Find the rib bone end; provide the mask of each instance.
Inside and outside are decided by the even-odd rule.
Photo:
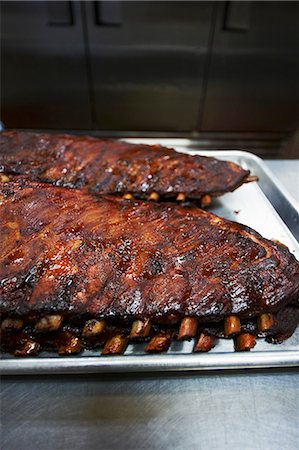
[[[176,201],[180,202],[184,202],[186,199],[186,195],[183,193],[179,193],[176,198]]]
[[[253,348],[256,344],[256,339],[255,335],[248,333],[241,333],[235,340],[235,350],[238,351],[248,351]]]
[[[61,327],[63,319],[61,315],[47,315],[39,320],[36,324],[35,327],[36,331],[42,332],[47,331],[55,331],[59,329]]]
[[[102,355],[115,355],[122,354],[125,350],[128,343],[128,339],[125,335],[121,334],[117,334],[111,338],[106,342],[104,347],[102,351]]]
[[[159,195],[157,192],[153,192],[149,195],[148,200],[153,201],[158,201],[160,196]]]
[[[123,199],[132,200],[134,199],[134,196],[130,193],[126,193],[123,195]]]
[[[196,334],[197,333],[198,321],[196,318],[189,317],[185,317],[181,322],[179,331],[177,339],[180,340],[184,340],[193,338]]]
[[[151,322],[148,318],[144,320],[137,320],[133,322],[130,334],[130,339],[134,340],[146,338],[149,336],[151,328]]]
[[[1,175],[0,173],[0,182],[6,182],[10,181],[9,177],[6,175],[2,173]]]
[[[212,202],[212,198],[211,195],[205,194],[207,195],[204,195],[201,199],[201,207],[205,207],[209,206]]]
[[[274,320],[272,314],[263,313],[258,319],[257,322],[258,330],[262,332],[265,332],[271,330],[274,324]]]
[[[96,336],[104,332],[104,331],[106,327],[106,322],[103,320],[99,320],[101,321],[94,319],[90,319],[92,320],[88,320],[85,324],[82,334],[85,337],[89,337]]]
[[[224,334],[226,337],[230,337],[234,335],[239,333],[241,331],[241,327],[240,320],[237,316],[233,316],[233,315],[224,319]]]
[[[40,349],[40,344],[30,339],[27,339],[24,343],[21,348],[17,349],[14,354],[16,356],[33,356],[37,355]]]
[[[78,337],[75,336],[68,332],[64,332],[62,336],[63,338],[63,343],[59,346],[58,350],[58,354],[61,355],[67,355],[74,354],[80,352],[81,348],[81,343]]]
[[[211,350],[215,345],[215,338],[212,336],[201,333],[196,344],[195,345],[193,351],[196,352],[207,352]]]
[[[257,181],[260,179],[256,176],[254,175],[250,175],[248,176],[244,179],[244,183],[248,183]]]
[[[18,330],[22,329],[23,325],[23,320],[21,319],[6,318],[1,324],[1,330],[4,331],[9,331]]]
[[[171,343],[172,334],[170,333],[159,333],[151,338],[151,339],[147,346],[145,347],[145,351],[151,353],[157,353],[165,351],[167,351]]]

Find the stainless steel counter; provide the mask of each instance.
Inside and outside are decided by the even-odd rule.
[[[225,449],[236,450],[245,449],[297,450],[299,443],[298,421],[299,417],[299,371],[290,369],[241,372],[221,372],[182,374],[153,374],[64,376],[4,377],[1,383],[1,434],[2,448],[6,450],[69,449],[205,449]],[[299,197],[298,175],[299,171],[299,160],[293,161],[267,161],[268,165],[297,201]]]
[[[299,209],[299,159],[295,160],[265,160],[266,164],[269,168],[276,176],[279,180],[283,187],[287,189],[288,193],[292,196],[297,203]]]

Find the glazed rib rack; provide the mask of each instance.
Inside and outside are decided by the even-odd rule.
[[[109,195],[121,195],[128,199],[137,198],[153,200],[176,200],[180,202],[187,200],[195,200],[203,207],[209,205],[213,198],[234,190],[242,184],[257,179],[246,170],[234,163],[227,161],[221,161],[211,157],[186,155],[171,149],[157,145],[132,144],[125,142],[99,139],[92,137],[13,131],[8,131],[0,134],[0,171],[8,174],[21,175],[33,181],[41,181],[60,186],[86,189],[93,193]]]
[[[248,227],[237,224],[196,208],[185,208],[175,205],[125,200],[114,198],[96,198],[81,190],[54,187],[50,185],[25,181],[2,183],[0,213],[2,238],[0,276],[1,282],[2,350],[19,356],[34,355],[45,349],[55,350],[61,355],[78,353],[85,348],[101,348],[102,354],[122,354],[129,342],[147,341],[145,351],[150,352],[166,351],[173,340],[196,339],[194,352],[208,351],[215,345],[215,337],[234,338],[236,351],[248,350],[255,345],[256,336],[263,335],[270,341],[281,342],[292,334],[298,322],[299,269],[297,261],[284,246],[265,239]]]

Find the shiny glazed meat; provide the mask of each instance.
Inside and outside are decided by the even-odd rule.
[[[116,198],[96,198],[81,190],[61,188],[39,183],[25,181],[0,183],[0,221],[1,225],[0,274],[1,285],[0,296],[2,318],[19,318],[31,324],[48,315],[59,321],[78,324],[90,319],[105,320],[118,327],[130,327],[133,321],[147,319],[158,326],[171,327],[185,318],[195,318],[202,327],[210,327],[209,334],[220,334],[211,330],[231,316],[243,321],[255,320],[264,313],[277,315],[287,307],[292,309],[286,335],[290,335],[296,326],[298,314],[299,264],[285,247],[263,238],[250,228],[221,218],[197,208],[185,208],[175,205],[123,200]],[[283,325],[280,331],[283,337]]]
[[[118,194],[131,193],[136,197],[146,199],[153,191],[163,198],[174,198],[182,192],[189,199],[201,199],[206,195],[217,196],[229,191],[233,191],[243,183],[249,181],[249,171],[244,170],[239,166],[231,162],[222,161],[209,157],[186,155],[158,145],[153,146],[100,139],[82,136],[46,134],[16,131],[8,131],[0,134],[0,171],[9,173],[26,175],[30,180],[47,182],[62,186],[80,188],[84,187],[93,192],[104,194]]]

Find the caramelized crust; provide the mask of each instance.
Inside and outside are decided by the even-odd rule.
[[[135,320],[151,319],[154,323],[171,325],[186,317],[195,317],[202,323],[218,322],[231,315],[247,320],[265,313],[276,313],[288,304],[298,307],[299,282],[299,264],[284,246],[265,239],[248,227],[223,219],[199,209],[136,201],[128,201],[116,198],[96,198],[83,191],[56,187],[40,183],[23,181],[0,183],[0,232],[1,236],[0,259],[0,301],[2,317],[15,317],[36,323],[41,316],[60,314],[64,320],[86,320],[90,318],[114,320],[127,324]]]
[[[209,194],[206,198],[220,195],[226,192],[234,190],[248,180],[249,171],[244,170],[239,166],[231,162],[221,161],[211,157],[186,155],[158,145],[153,146],[99,139],[91,137],[53,134],[41,134],[29,132],[13,131],[7,131],[0,134],[0,171],[9,173],[25,175],[31,180],[48,182],[60,186],[80,188],[86,187],[89,191],[104,194],[121,194],[132,193],[135,197],[147,199],[154,191],[157,197],[174,199],[181,194],[190,199],[199,199]]]

